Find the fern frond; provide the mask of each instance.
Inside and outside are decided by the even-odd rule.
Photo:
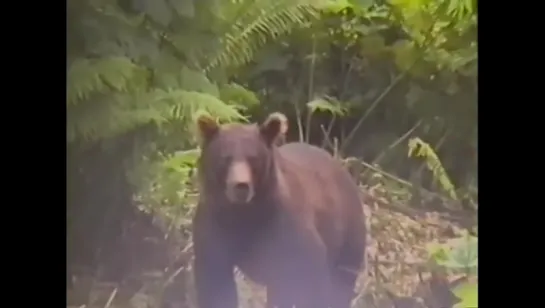
[[[189,91],[201,92],[204,93],[209,94],[215,97],[219,97],[220,93],[217,85],[210,81],[204,72],[191,69],[186,66],[183,66],[180,71],[180,85],[184,90]]]
[[[78,139],[82,139],[91,142],[114,137],[146,124],[154,124],[158,126],[174,121],[178,122],[190,120],[193,114],[203,110],[218,118],[229,121],[245,119],[235,107],[227,104],[210,94],[176,89],[167,90],[155,89],[147,93],[141,93],[137,95],[120,93],[115,95],[111,94],[100,97],[83,104],[71,107],[70,116],[67,120],[67,142],[72,142]]]
[[[311,113],[315,113],[316,111],[327,112],[333,115],[341,116],[346,114],[347,108],[342,106],[340,102],[332,98],[316,98],[306,104],[309,109]]]
[[[419,138],[413,138],[409,140],[409,146],[408,157],[420,157],[425,159],[426,164],[427,168],[431,171],[434,177],[440,184],[442,189],[446,191],[453,200],[459,200],[455,190],[455,187],[449,177],[440,160],[438,156],[430,145],[423,141]]]
[[[200,92],[181,90],[157,90],[153,92],[154,101],[163,105],[170,106],[164,115],[165,117],[173,119],[184,119],[190,117],[195,113],[201,111],[205,111],[216,117],[226,120],[237,120],[244,119],[244,116],[238,111],[236,106],[229,105],[212,95]]]
[[[220,95],[218,86],[208,78],[204,72],[192,69],[182,64],[181,62],[166,58],[164,62],[170,62],[171,66],[167,67],[163,64],[157,66],[153,69],[154,73],[154,77],[152,83],[156,88],[169,89],[176,89],[180,88],[189,91],[193,91],[205,93],[217,97]]]
[[[232,26],[223,36],[221,40],[223,46],[218,52],[207,59],[208,63],[205,67],[206,73],[217,66],[239,66],[248,63],[252,58],[256,50],[265,44],[268,40],[288,33],[296,27],[305,25],[312,17],[316,16],[318,12],[318,8],[324,4],[326,0],[301,0],[297,1],[289,0],[279,0],[275,1],[267,0],[258,0],[256,1],[244,1],[245,7],[239,10],[236,18],[232,22]]]
[[[240,106],[249,107],[254,106],[260,103],[259,99],[255,93],[238,84],[234,83],[223,85],[220,89],[220,98],[228,104],[236,105]]]
[[[79,102],[90,98],[93,93],[104,93],[112,91],[125,92],[136,89],[144,89],[147,82],[147,71],[134,63],[129,59],[125,57],[109,57],[100,59],[79,59],[73,62],[68,69],[67,78],[67,105],[75,105]]]
[[[162,110],[165,106],[139,104],[134,95],[124,93],[115,95],[110,94],[98,96],[88,101],[69,108],[69,117],[67,117],[67,142],[72,142],[78,140],[82,140],[92,142],[117,136],[147,123],[161,123],[165,121]]]

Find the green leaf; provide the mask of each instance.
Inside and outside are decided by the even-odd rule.
[[[349,0],[349,2],[353,4],[353,5],[358,7],[361,9],[366,9],[372,6],[375,2],[374,0]]]
[[[67,104],[74,105],[89,98],[95,93],[105,93],[111,91],[127,92],[127,91],[145,88],[147,76],[146,70],[138,66],[129,59],[125,57],[106,57],[98,59],[79,59],[73,62],[68,69],[67,76]]]
[[[146,13],[148,15],[156,22],[164,26],[168,25],[172,22],[173,15],[165,0],[135,0],[135,7],[142,12]]]
[[[325,5],[322,9],[323,11],[337,14],[344,10],[348,8],[352,8],[353,6],[352,1],[346,0],[331,0],[330,2]]]
[[[204,64],[206,73],[217,67],[227,67],[234,68],[245,64],[252,60],[256,51],[270,40],[291,32],[294,28],[307,25],[309,21],[318,16],[319,10],[325,4],[330,3],[329,0],[316,0],[294,1],[283,0],[281,1],[267,2],[257,1],[241,1],[243,7],[236,14],[235,20],[225,24],[227,28],[221,40],[223,46],[207,57]]]
[[[245,107],[249,107],[257,105],[260,103],[259,99],[254,92],[251,91],[235,83],[231,83],[221,87],[220,92],[220,98],[228,104],[236,105]]]
[[[468,235],[461,238],[451,240],[450,244],[452,245],[453,249],[451,253],[449,262],[447,262],[448,266],[461,268],[474,269],[478,266],[478,238]]]
[[[478,283],[474,282],[466,282],[454,288],[453,292],[461,301],[454,306],[454,308],[478,308]]]
[[[166,90],[156,89],[150,96],[150,101],[154,101],[156,103],[161,103],[172,107],[167,113],[171,118],[184,118],[192,115],[197,112],[204,111],[221,119],[230,120],[245,120],[244,116],[240,114],[234,106],[227,105],[227,104],[216,97],[209,94],[199,92],[182,90],[178,89],[174,90]]]
[[[179,151],[177,152],[169,158],[164,161],[163,166],[168,169],[174,170],[180,172],[184,171],[184,167],[191,166],[195,166],[197,161],[200,154],[200,149],[191,149],[193,150]]]
[[[185,90],[189,91],[202,92],[219,98],[219,90],[217,86],[211,82],[203,72],[191,69],[185,66],[183,66],[180,71],[180,75],[179,79],[181,87]]]
[[[426,4],[432,0],[390,0],[389,2],[395,6],[396,6],[408,12],[413,13],[421,11],[423,7],[425,7]]]
[[[195,6],[193,0],[168,0],[170,4],[174,7],[178,14],[184,17],[189,18],[193,18],[195,15]]]
[[[311,111],[313,113],[317,111],[328,112],[335,115],[343,115],[346,111],[338,102],[334,102],[327,100],[323,98],[319,98],[307,103],[307,106]]]

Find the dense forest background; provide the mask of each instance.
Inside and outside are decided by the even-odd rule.
[[[371,244],[354,307],[476,307],[477,169],[477,13],[475,0],[81,0],[67,1],[67,251],[67,306],[84,307],[195,307],[191,271],[191,251],[189,226],[198,192],[194,184],[195,160],[199,151],[193,124],[195,113],[206,112],[225,122],[257,122],[276,110],[289,116],[288,141],[302,140],[325,148],[342,161],[362,187],[369,219]],[[242,307],[263,307],[263,291],[240,275],[239,284]]]

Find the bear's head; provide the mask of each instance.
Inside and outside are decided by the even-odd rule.
[[[207,115],[198,116],[197,123],[202,142],[202,151],[200,159],[200,170],[206,193],[222,194],[227,202],[233,204],[249,204],[266,189],[275,175],[275,148],[286,132],[287,128],[287,119],[282,113],[272,113],[262,124],[239,124],[219,125],[216,120]]]

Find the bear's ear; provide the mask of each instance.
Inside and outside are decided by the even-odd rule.
[[[267,119],[261,124],[260,128],[260,132],[263,138],[268,145],[275,144],[277,140],[285,135],[287,131],[288,127],[288,122],[286,117],[283,113],[276,112],[269,115]]]
[[[198,129],[200,136],[204,142],[208,142],[209,141],[216,135],[220,128],[220,127],[216,120],[209,115],[205,114],[202,114],[197,117],[196,121]]]

